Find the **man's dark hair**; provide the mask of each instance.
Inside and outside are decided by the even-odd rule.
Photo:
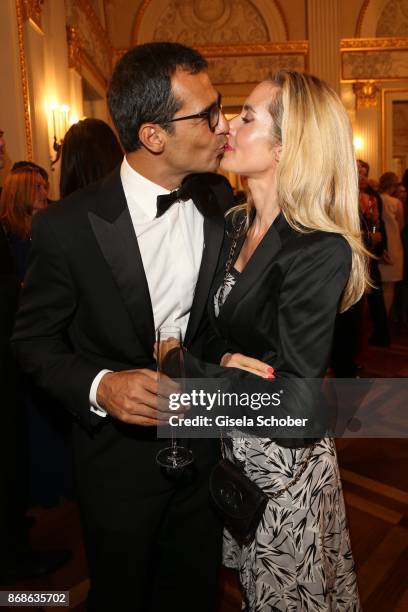
[[[94,118],[86,118],[72,125],[65,135],[62,146],[61,157],[60,192],[61,198],[66,197],[71,193],[105,176],[121,163],[124,156],[118,140],[110,126],[102,120]]]
[[[114,70],[108,91],[108,103],[112,118],[118,132],[122,144],[126,152],[134,151],[142,147],[138,134],[141,124],[148,122],[157,123],[170,132],[174,129],[170,121],[174,115],[181,107],[182,101],[175,98],[171,86],[171,77],[179,67],[191,74],[196,74],[207,68],[207,61],[196,51],[181,44],[168,42],[140,44],[127,52],[119,61]]]
[[[28,168],[37,171],[45,181],[47,183],[49,182],[49,178],[48,173],[44,168],[33,162],[23,160],[25,161],[19,161],[14,163],[11,169],[11,173],[19,169],[24,169]]]

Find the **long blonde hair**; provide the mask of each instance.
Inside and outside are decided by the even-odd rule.
[[[363,244],[360,225],[358,197],[358,176],[351,127],[346,111],[337,95],[326,83],[311,75],[285,70],[269,76],[267,81],[279,89],[271,102],[269,110],[273,120],[273,141],[282,144],[282,150],[277,170],[278,203],[288,223],[296,230],[303,233],[315,230],[337,233],[343,235],[350,245],[352,252],[352,265],[349,279],[343,294],[340,310],[344,311],[360,299],[368,282],[368,253]],[[250,194],[247,203],[229,211],[233,213],[240,209],[246,209],[249,218],[253,205]]]

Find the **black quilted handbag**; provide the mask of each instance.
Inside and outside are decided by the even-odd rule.
[[[268,501],[268,497],[259,486],[248,478],[243,471],[228,459],[224,458],[215,465],[210,476],[210,492],[214,503],[218,511],[222,516],[225,526],[239,543],[248,543],[254,538],[256,530],[261,519]]]
[[[266,494],[256,483],[249,479],[239,467],[226,458],[224,440],[221,433],[221,445],[222,459],[215,465],[210,476],[210,492],[216,507],[223,518],[224,524],[237,541],[242,544],[249,543],[253,538],[264,513],[268,500],[278,498],[298,482],[309,464],[318,441],[316,441],[310,446],[307,454],[300,464],[296,474],[286,485],[279,489]]]

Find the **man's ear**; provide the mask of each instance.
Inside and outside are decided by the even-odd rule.
[[[144,147],[153,153],[156,154],[162,153],[164,150],[166,142],[166,133],[163,128],[159,125],[154,123],[145,123],[140,127],[139,132],[139,137],[140,141]]]

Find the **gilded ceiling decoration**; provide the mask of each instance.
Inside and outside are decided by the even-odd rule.
[[[30,19],[34,22],[41,28],[42,26],[41,20],[42,12],[42,7],[44,0],[20,0],[20,3],[23,19]]]
[[[154,35],[154,40],[168,40],[196,46],[214,43],[218,44],[239,43],[249,42],[254,43],[267,42],[269,38],[267,27],[260,13],[249,0],[199,0],[170,0],[163,14],[158,20]]]
[[[404,37],[408,36],[408,0],[390,0],[383,10],[378,21],[376,36],[381,37]]]
[[[69,60],[71,65],[75,65],[87,59],[89,65],[105,83],[110,78],[112,63],[112,48],[107,34],[94,10],[92,5],[89,0],[65,0],[67,13],[70,16],[68,25],[70,29],[68,30]]]
[[[284,69],[301,71],[305,70],[304,56],[292,54],[287,55],[281,54],[273,55],[253,57],[225,57],[209,58],[209,73],[212,81],[217,84],[235,83],[236,84],[257,83],[265,79],[269,73]]]
[[[408,52],[396,50],[395,51],[377,52],[346,53],[342,54],[342,78],[345,80],[362,80],[369,79],[386,80],[404,78],[408,78]]]

